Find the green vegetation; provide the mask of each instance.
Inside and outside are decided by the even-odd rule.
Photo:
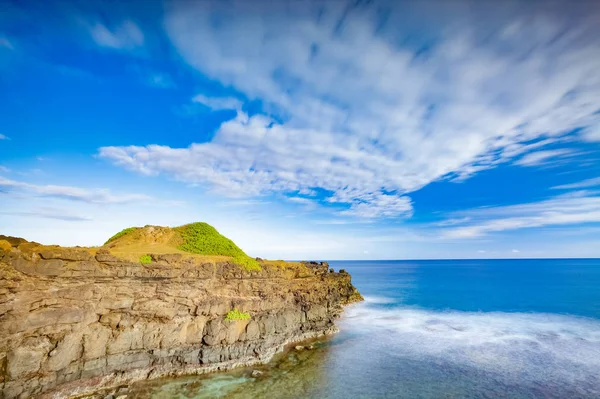
[[[229,257],[233,263],[248,271],[258,271],[262,270],[258,261],[248,256],[233,242],[219,233],[215,228],[206,223],[199,222],[172,228],[156,226],[134,227],[127,228],[112,236],[106,243],[112,253],[132,261],[139,261],[144,264],[150,263],[149,259],[141,260],[140,255],[144,255],[150,252],[154,254],[162,253],[185,252],[200,255],[208,261],[209,257],[212,261],[226,261]]]
[[[257,271],[261,270],[259,263],[254,259],[245,254],[235,243],[222,235],[213,227],[206,223],[199,222],[178,227],[174,229],[181,235],[182,243],[176,248],[187,252],[205,255],[231,256],[234,263],[239,265],[249,271]]]
[[[114,235],[107,240],[104,245],[105,245],[127,234],[136,230],[138,228],[136,227],[129,227],[131,228],[126,228],[119,232]]]
[[[142,264],[148,264],[152,263],[152,259],[151,256],[146,254],[147,255],[144,255],[140,256],[139,261]]]
[[[254,259],[246,255],[242,256],[239,256],[233,257],[233,263],[234,263],[244,268],[245,270],[250,271],[261,271],[262,269],[259,263]]]
[[[226,316],[225,321],[246,320],[250,319],[250,315],[249,313],[241,312],[236,309],[232,309],[234,310],[229,311]]]

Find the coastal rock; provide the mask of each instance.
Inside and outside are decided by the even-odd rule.
[[[226,260],[219,261],[179,254],[150,254],[153,263],[144,265],[136,260],[123,258],[107,249],[64,248],[39,244],[2,236],[0,240],[0,346],[0,398],[65,398],[71,395],[91,395],[98,391],[111,392],[113,398],[125,397],[129,392],[119,388],[137,380],[208,372],[266,362],[285,345],[335,332],[333,321],[341,314],[343,304],[362,299],[353,286],[349,274],[330,272],[327,263],[292,263],[259,260],[260,270],[246,270]],[[226,316],[234,309],[250,317],[230,320]],[[255,369],[252,376],[257,377],[261,372]],[[151,234],[162,234],[159,228]]]

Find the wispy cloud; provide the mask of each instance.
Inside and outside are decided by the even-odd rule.
[[[202,104],[214,110],[232,109],[233,110],[237,109],[241,109],[242,103],[239,99],[232,97],[209,97],[202,94],[197,94],[191,101]]]
[[[266,14],[257,5],[234,1],[225,5],[219,2],[177,3],[168,11],[165,24],[169,38],[183,59],[199,73],[264,104],[264,114],[249,115],[240,111],[242,104],[238,99],[217,99],[201,94],[194,99],[212,109],[238,109],[237,117],[221,125],[210,143],[193,143],[183,148],[156,146],[102,147],[99,155],[132,170],[147,174],[166,174],[188,183],[200,183],[228,196],[252,196],[275,192],[289,194],[310,189],[325,193],[322,204],[346,204],[345,214],[363,217],[403,217],[412,213],[410,194],[434,181],[464,179],[508,161],[528,166],[539,166],[569,155],[568,150],[543,150],[567,136],[576,142],[586,139],[577,129],[597,124],[597,72],[600,68],[600,40],[595,31],[595,13],[564,13],[560,7],[551,6],[543,13],[524,4],[513,7],[473,7],[473,15],[458,15],[452,5],[440,4],[435,16],[421,6],[393,9],[382,24],[376,7],[329,3],[313,8],[300,3],[270,4]],[[412,36],[410,20],[415,17],[434,26],[428,34],[432,38],[416,44],[400,39]],[[221,24],[210,23],[219,15]]]
[[[28,192],[36,195],[45,196],[69,200],[100,204],[118,204],[136,202],[140,202],[152,200],[152,197],[144,194],[124,194],[118,195],[112,194],[108,189],[85,189],[77,187],[54,185],[37,185],[24,182],[16,181],[0,177],[0,189],[7,191]]]
[[[560,185],[552,187],[552,189],[558,189],[567,190],[574,189],[587,188],[596,186],[600,186],[600,177],[596,177],[598,178],[592,178],[584,180],[579,182],[568,184]]]
[[[440,226],[441,227],[459,225],[465,224],[470,221],[470,217],[464,217],[462,218],[448,219],[435,223],[436,226]]]
[[[313,205],[315,203],[313,199],[301,197],[287,197],[286,199],[291,202],[298,203],[298,204]]]
[[[9,140],[9,137],[5,136],[4,134],[0,134],[0,140]]]
[[[441,230],[442,236],[455,239],[480,237],[490,233],[546,226],[555,226],[588,223],[600,223],[600,196],[581,191],[555,197],[548,200],[518,205],[490,207],[457,212],[454,214],[468,218],[464,223]]]
[[[131,50],[143,46],[144,42],[144,34],[134,21],[127,20],[112,28],[109,28],[103,24],[99,23],[94,24],[89,28],[92,38],[99,46],[122,50]]]
[[[313,221],[314,224],[321,225],[346,225],[351,224],[354,222],[352,220],[342,219],[328,219],[324,220],[317,220]]]
[[[546,164],[550,161],[561,160],[569,156],[575,155],[575,151],[567,149],[558,149],[556,150],[537,151],[527,154],[515,162],[516,165],[525,166],[537,166],[541,165]]]
[[[262,205],[270,203],[269,201],[261,200],[248,199],[245,199],[241,200],[231,200],[219,203],[220,206],[233,207],[238,207],[253,206]]]
[[[175,87],[175,83],[171,77],[167,74],[163,73],[153,73],[148,76],[146,81],[150,85],[154,87],[161,88],[171,88]]]
[[[77,215],[67,211],[63,209],[48,207],[43,207],[36,210],[29,212],[24,212],[20,211],[16,212],[0,212],[0,214],[11,216],[25,216],[30,217],[52,219],[56,220],[69,221],[74,221],[78,222],[83,221],[92,221],[93,219],[89,217]]]
[[[311,210],[315,209],[318,205],[318,202],[313,199],[309,198],[301,197],[286,197],[286,200],[293,203],[300,205],[301,205],[307,210]]]

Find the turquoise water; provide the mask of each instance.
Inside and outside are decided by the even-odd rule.
[[[134,397],[171,398],[372,398],[600,398],[600,260],[474,260],[469,261],[339,261],[330,263],[336,270],[343,268],[351,273],[354,283],[365,297],[365,302],[348,307],[338,324],[341,332],[332,338],[318,342],[315,350],[289,351],[275,358],[269,365],[208,376],[182,378],[141,384],[134,388]],[[265,372],[259,379],[249,376],[254,368]]]

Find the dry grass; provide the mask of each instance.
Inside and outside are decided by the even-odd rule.
[[[178,249],[164,243],[145,243],[139,242],[108,249],[113,255],[126,260],[134,262],[137,262],[141,256],[148,254],[181,254],[187,257],[192,257],[209,263],[229,261],[233,258],[227,256],[205,255],[193,254]]]
[[[290,262],[282,260],[263,260],[262,262],[267,265],[277,266],[278,267],[282,268],[291,269],[301,267],[305,266],[302,263],[298,262]]]

